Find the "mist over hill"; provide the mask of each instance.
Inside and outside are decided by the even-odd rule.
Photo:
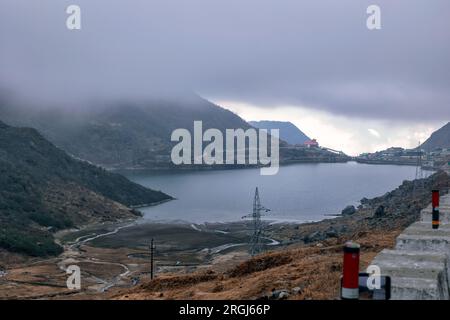
[[[202,121],[204,130],[215,128],[224,133],[226,129],[248,129],[253,127],[234,113],[202,98],[192,93],[169,97],[148,99],[140,101],[129,100],[115,101],[104,101],[91,104],[68,107],[57,106],[37,108],[27,104],[21,104],[11,98],[0,104],[0,119],[11,125],[34,127],[50,141],[73,156],[110,169],[138,169],[179,168],[172,163],[170,156],[171,150],[176,143],[171,141],[171,133],[176,129],[183,128],[193,132],[194,121]],[[323,150],[305,150],[289,149],[287,143],[281,140],[280,161],[335,161],[338,156]]]
[[[170,150],[174,144],[170,140],[172,131],[179,128],[185,128],[192,132],[194,120],[202,120],[204,129],[211,128],[216,128],[222,131],[228,128],[238,128],[249,129],[250,125],[233,113],[197,96],[184,97],[182,101],[175,99],[149,99],[144,102],[117,102],[97,104],[89,108],[81,108],[69,110],[61,108],[49,108],[37,111],[33,108],[9,106],[0,107],[0,118],[11,124],[31,126],[43,133],[49,140],[76,157],[101,165],[107,168],[128,168],[166,166],[170,165]]]

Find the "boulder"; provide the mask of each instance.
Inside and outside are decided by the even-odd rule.
[[[350,205],[346,207],[342,210],[341,214],[344,215],[354,215],[352,214],[356,213],[356,209],[355,206],[351,205]]]
[[[289,293],[285,291],[284,291],[280,293],[278,297],[278,299],[282,300],[283,299],[287,299],[289,297]]]
[[[365,197],[360,200],[361,204],[364,204],[362,205],[367,204],[369,203],[369,199],[368,199]]]
[[[292,290],[292,292],[294,295],[301,294],[303,291],[304,290],[300,287],[294,287]]]
[[[316,231],[308,235],[306,235],[303,239],[304,243],[309,243],[318,241],[322,241],[326,239],[327,238],[324,233],[317,231]]]
[[[337,238],[339,236],[338,232],[334,227],[330,226],[325,232],[326,236],[330,238]]]
[[[382,205],[380,205],[376,210],[374,214],[374,217],[379,218],[385,216],[386,212],[385,214],[385,207]]]
[[[284,289],[280,290],[276,290],[272,291],[271,298],[272,299],[276,300],[280,300],[288,298],[289,296],[288,290]]]

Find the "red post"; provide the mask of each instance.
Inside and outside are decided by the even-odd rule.
[[[344,249],[343,276],[342,283],[341,295],[342,299],[359,299],[359,267],[360,249],[360,245],[352,241],[345,242]]]
[[[439,208],[439,203],[440,197],[439,190],[432,190],[432,207],[435,208]]]
[[[434,229],[438,229],[440,224],[439,213],[439,201],[440,197],[439,190],[432,190],[432,228]]]

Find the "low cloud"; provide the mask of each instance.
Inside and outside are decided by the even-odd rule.
[[[366,28],[366,8],[374,1],[336,0],[305,1],[291,0],[276,1],[272,0],[189,0],[100,0],[52,1],[2,0],[0,6],[0,86],[24,96],[64,100],[92,97],[143,98],[156,92],[170,94],[175,91],[191,90],[216,100],[230,100],[257,105],[262,108],[273,108],[284,105],[299,106],[349,117],[429,122],[449,118],[450,94],[450,20],[450,2],[446,0],[423,1],[419,0],[376,0],[381,9],[382,30],[370,31]],[[82,31],[68,31],[65,24],[67,6],[75,3],[82,8]]]
[[[369,128],[368,130],[370,134],[377,138],[380,138],[380,133],[374,129]]]

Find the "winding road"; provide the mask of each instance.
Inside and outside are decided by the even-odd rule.
[[[62,260],[58,264],[59,268],[64,271],[66,270],[68,265],[75,264],[81,262],[91,263],[95,264],[108,265],[120,266],[124,271],[109,281],[93,276],[96,279],[100,282],[104,284],[99,290],[100,292],[104,292],[118,283],[124,277],[130,274],[130,269],[125,264],[106,261],[102,261],[91,258],[87,258],[81,259],[78,257],[82,254],[79,249],[81,245],[83,245],[91,241],[118,233],[120,230],[136,225],[136,222],[134,222],[129,224],[117,227],[114,230],[103,233],[98,234],[94,233],[87,235],[82,236],[77,238],[74,242],[66,246],[64,251]]]

